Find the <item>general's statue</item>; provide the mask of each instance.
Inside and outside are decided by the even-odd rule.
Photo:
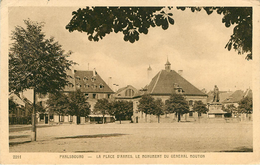
[[[213,102],[219,102],[219,90],[216,84],[214,88]]]

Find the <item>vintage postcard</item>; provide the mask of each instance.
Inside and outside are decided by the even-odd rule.
[[[260,122],[259,103],[259,73],[260,1],[254,1],[148,1],[144,2],[130,1],[68,1],[46,0],[35,1],[2,0],[1,5],[1,125],[1,145],[0,164],[7,164],[256,164],[260,163],[259,126]]]

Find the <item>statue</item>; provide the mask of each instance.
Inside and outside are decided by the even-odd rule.
[[[214,88],[213,102],[219,102],[219,90],[216,84]]]

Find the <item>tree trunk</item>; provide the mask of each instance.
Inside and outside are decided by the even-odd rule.
[[[145,112],[145,121],[147,124],[147,114]]]
[[[119,117],[120,123],[121,125],[121,117]]]
[[[178,112],[178,123],[180,120],[180,112]]]
[[[158,123],[160,123],[160,115],[158,115]]]
[[[33,91],[33,105],[32,120],[32,128],[31,141],[36,141],[36,97],[35,88]]]
[[[105,123],[104,116],[103,114],[103,118],[102,121],[104,125]]]

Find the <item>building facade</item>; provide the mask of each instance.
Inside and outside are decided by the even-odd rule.
[[[204,93],[189,82],[184,78],[182,76],[183,71],[182,71],[178,73],[176,71],[172,70],[171,69],[171,65],[168,59],[165,65],[165,69],[160,71],[153,77],[151,81],[139,94],[135,96],[133,121],[137,123],[138,122],[144,122],[144,115],[142,112],[138,112],[138,108],[139,100],[143,94],[148,94],[152,96],[152,97],[156,99],[158,98],[162,99],[162,100],[165,105],[165,101],[170,98],[170,95],[174,93],[183,95],[184,97],[187,101],[189,105],[190,109],[190,113],[188,114],[184,114],[181,119],[184,120],[189,121],[195,120],[198,116],[198,114],[194,112],[192,108],[195,101],[202,101],[205,105],[207,102],[207,94]],[[163,122],[164,118],[171,117],[171,119],[167,119],[168,121],[167,122],[175,120],[176,117],[175,114],[170,114],[162,116],[162,120]],[[148,115],[150,119],[150,120],[154,120],[155,116],[151,115]]]

